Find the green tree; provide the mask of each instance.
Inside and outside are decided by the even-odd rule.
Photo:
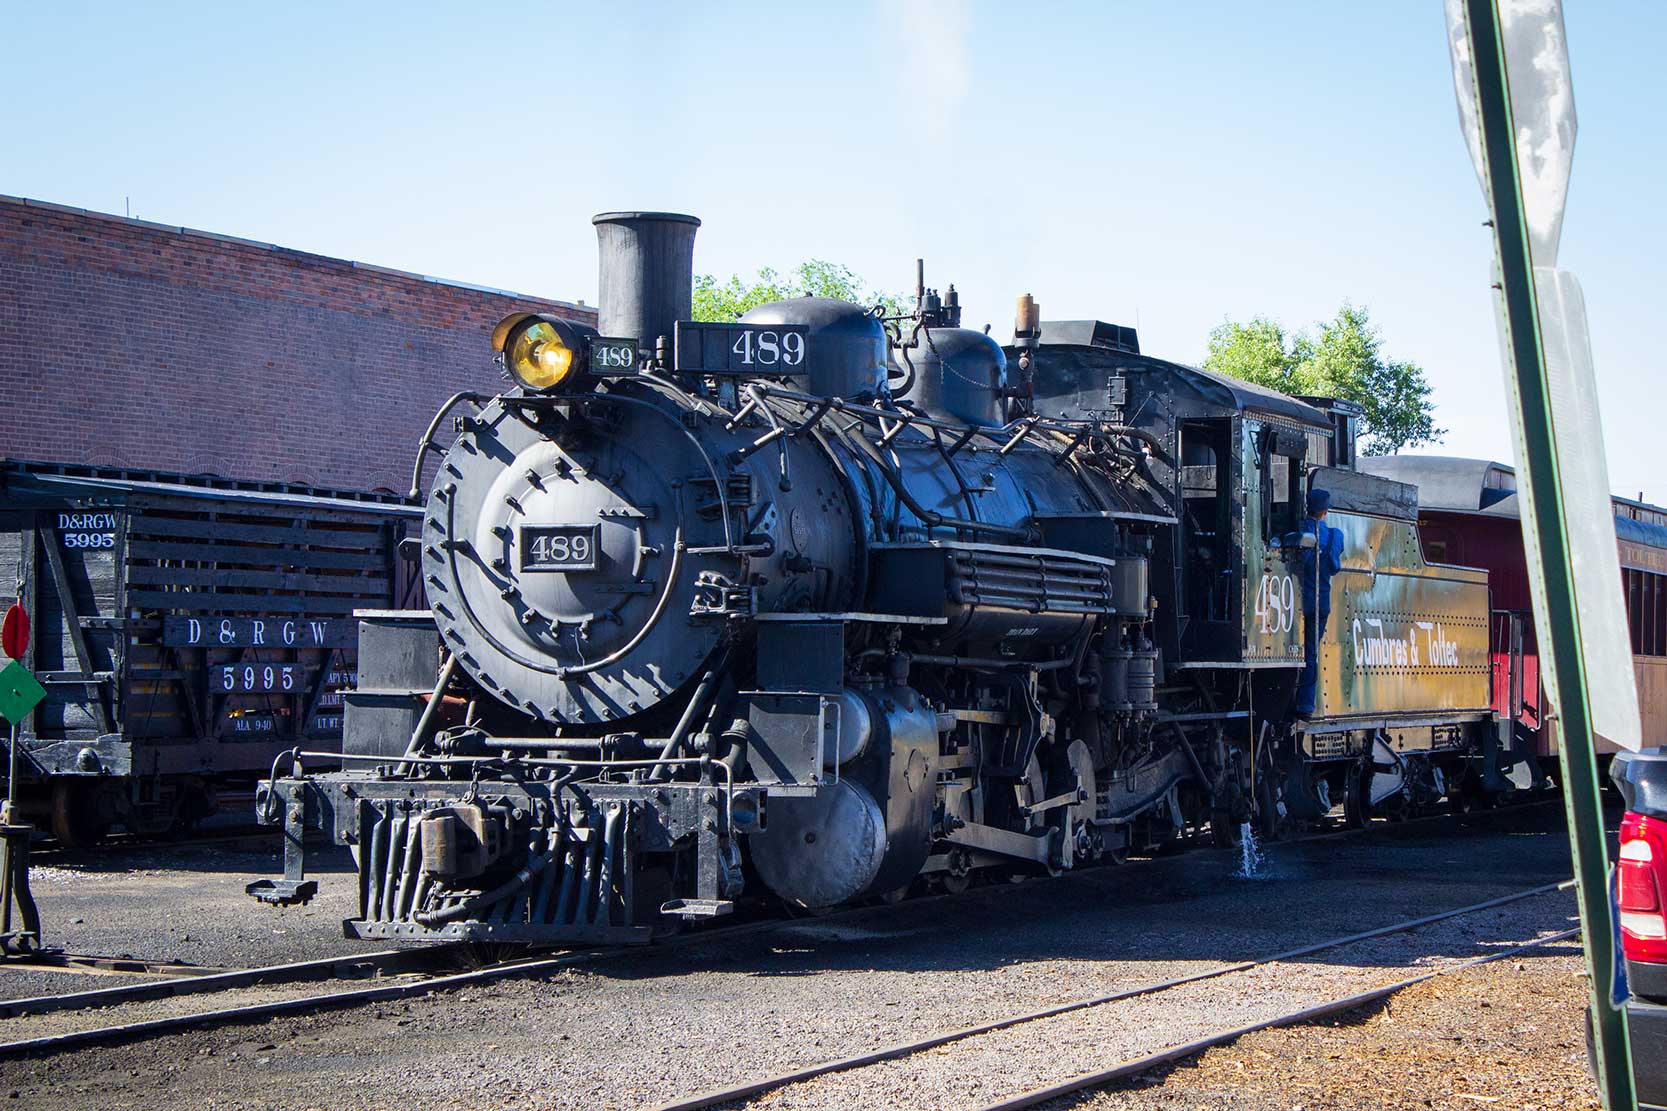
[[[734,274],[722,282],[709,273],[695,277],[693,293],[693,318],[704,321],[733,321],[752,308],[768,302],[806,296],[835,298],[867,306],[882,305],[887,315],[899,315],[904,311],[901,298],[870,288],[847,267],[822,260],[811,260],[801,264],[787,277],[768,267],[759,270],[755,279],[749,282]]]
[[[1313,331],[1289,336],[1277,322],[1259,316],[1246,323],[1226,321],[1211,331],[1205,368],[1289,394],[1336,397],[1362,405],[1362,444],[1365,454],[1391,454],[1403,448],[1438,442],[1445,430],[1434,426],[1431,388],[1423,370],[1414,363],[1397,361],[1384,357],[1380,332],[1371,322],[1367,311],[1345,302],[1333,319],[1317,323]]]

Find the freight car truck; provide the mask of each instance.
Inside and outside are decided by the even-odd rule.
[[[358,494],[279,484],[235,482],[209,477],[0,461],[0,608],[20,598],[34,619],[36,634],[24,661],[46,685],[50,696],[23,723],[20,758],[24,810],[65,843],[86,843],[116,824],[135,832],[155,832],[211,813],[222,786],[250,783],[288,748],[340,749],[341,689],[355,680],[357,632],[352,610],[395,605],[406,581],[397,547],[417,511],[390,494]]]

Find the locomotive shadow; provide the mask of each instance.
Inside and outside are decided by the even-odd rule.
[[[225,873],[240,876],[246,873],[249,879],[272,876],[283,872],[283,854],[278,832],[274,831],[272,847],[233,847],[194,845],[182,842],[158,841],[142,845],[60,850],[52,850],[31,858],[32,872],[44,869],[81,874],[114,875],[177,872],[206,874]],[[343,882],[330,877],[353,877],[357,872],[348,850],[322,842],[307,844],[307,875],[331,882]]]
[[[1490,822],[1477,831],[1442,822],[1436,829],[1388,828],[1355,839],[1268,844],[1268,877],[1255,883],[1233,879],[1238,852],[1207,849],[1070,874],[805,918],[751,936],[709,939],[645,952],[642,959],[614,962],[599,974],[628,980],[736,966],[757,977],[792,977],[879,970],[907,973],[990,971],[1057,961],[1074,964],[1073,978],[1098,961],[1108,967],[1087,972],[1111,989],[1153,979],[1151,968],[1119,969],[1118,965],[1174,964],[1174,976],[1197,970],[1187,966],[1253,959],[1481,902],[1566,878],[1571,867],[1559,809],[1552,820]],[[1461,960],[1497,951],[1496,936],[1527,937],[1520,922],[1561,930],[1573,925],[1573,894],[1539,896],[1426,927],[1416,951],[1422,959]],[[1356,967],[1406,967],[1406,935],[1393,935],[1293,961]],[[1566,952],[1551,946],[1530,953]]]

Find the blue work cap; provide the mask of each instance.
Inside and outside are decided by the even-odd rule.
[[[1317,488],[1310,491],[1307,497],[1307,512],[1311,515],[1316,515],[1329,509],[1331,502],[1331,495],[1327,490]]]

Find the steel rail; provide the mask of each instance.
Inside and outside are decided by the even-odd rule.
[[[695,1111],[748,1099],[764,1092],[843,1071],[912,1056],[943,1045],[1021,1025],[1237,973],[1392,934],[1406,932],[1449,919],[1572,888],[1573,880],[1539,886],[1474,904],[1280,952],[1251,960],[1241,961],[1111,993],[1055,1005],[775,1075],[655,1106],[650,1111]]]
[[[530,958],[499,963],[471,971],[428,977],[412,982],[290,998],[44,1036],[0,1044],[0,1060],[79,1047],[103,1042],[124,1040],[138,1036],[169,1033],[195,1027],[300,1012],[313,1012],[333,1007],[388,1001],[487,981],[508,976],[554,970],[593,955],[585,952],[552,957]]]
[[[113,977],[141,975],[189,978],[223,974],[237,970],[228,967],[197,965],[177,960],[156,960],[127,956],[75,953],[54,949],[36,951],[23,957],[0,960],[0,970],[45,971],[83,975]]]
[[[0,1019],[95,1008],[318,978],[348,978],[362,970],[388,971],[410,966],[420,966],[462,950],[467,943],[459,941],[422,949],[391,949],[245,969],[185,973],[169,980],[53,995],[0,1000]]]
[[[981,1107],[977,1111],[1016,1111],[1132,1076],[1159,1065],[1174,1062],[1259,1031],[1303,1023],[1359,1008],[1389,997],[1405,989],[1441,976],[1470,969],[1480,965],[1515,956],[1527,950],[1580,936],[1582,929],[1575,928],[1519,944],[1447,967],[1430,970],[1394,983],[1278,1016],[1274,1018],[1218,1032],[1183,1044],[1128,1060],[1110,1068],[1082,1075]]]

